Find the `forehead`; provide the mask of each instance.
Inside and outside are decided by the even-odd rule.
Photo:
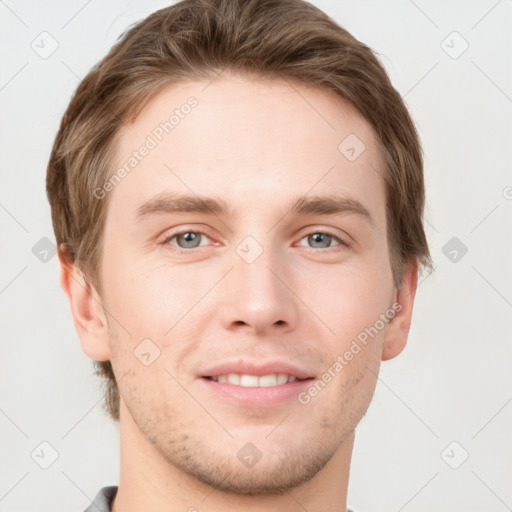
[[[287,80],[256,79],[230,75],[210,81],[186,82],[170,86],[154,96],[134,122],[119,131],[115,153],[115,169],[125,168],[124,177],[116,186],[111,198],[113,209],[121,205],[134,211],[157,194],[167,191],[208,196],[216,195],[239,212],[258,209],[270,214],[270,206],[282,204],[284,200],[308,194],[334,193],[348,196],[365,203],[376,219],[383,216],[384,198],[381,161],[376,138],[370,125],[346,102],[330,91]]]

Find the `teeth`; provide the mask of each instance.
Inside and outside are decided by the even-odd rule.
[[[212,377],[212,381],[217,381],[223,383],[228,383],[245,387],[267,387],[285,384],[289,382],[294,382],[297,380],[295,376],[290,376],[287,374],[271,374],[258,377],[259,376],[244,374],[237,374],[234,373],[226,375],[221,375],[217,377]]]
[[[260,377],[258,380],[258,385],[261,387],[272,386],[276,386],[277,384],[277,375],[273,374],[272,375],[268,375]]]
[[[284,374],[278,374],[277,381],[277,385],[280,385],[284,384],[288,382],[288,375]]]
[[[226,376],[226,382],[237,385],[240,385],[240,375],[238,374],[230,374]]]
[[[247,375],[241,375],[239,385],[245,387],[258,387],[259,382],[259,378],[257,376]]]

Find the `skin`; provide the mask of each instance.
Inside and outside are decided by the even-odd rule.
[[[213,82],[189,82],[167,88],[151,99],[133,125],[120,131],[115,164],[122,165],[160,122],[193,95],[199,104],[110,193],[101,264],[103,293],[101,297],[62,256],[62,285],[67,293],[84,354],[96,360],[111,360],[120,390],[121,470],[119,488],[113,507],[114,512],[207,510],[268,511],[345,511],[354,429],[367,410],[374,391],[380,362],[398,355],[406,345],[417,281],[417,264],[406,265],[400,290],[393,285],[387,240],[383,172],[375,137],[369,124],[344,101],[325,90],[291,83],[223,74]],[[273,407],[241,407],[207,390],[198,375],[208,366],[229,360],[286,361],[320,377],[366,327],[370,326],[397,301],[402,309],[306,406],[294,398]],[[163,191],[222,198],[234,214],[160,213],[136,221],[136,210]],[[290,213],[289,202],[298,197],[336,193],[359,200],[370,211],[374,225],[355,213],[296,216]],[[350,133],[356,134],[367,148],[355,161],[349,161],[337,148]],[[259,242],[264,252],[250,264],[235,249],[249,235]],[[150,338],[161,354],[147,367],[133,353],[142,340]],[[251,469],[242,464],[236,453],[250,441],[263,455]],[[188,248],[184,239],[173,234],[204,229],[200,247]],[[351,245],[347,246],[332,238],[319,243],[307,235],[327,230]]]

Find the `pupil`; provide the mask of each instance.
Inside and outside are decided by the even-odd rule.
[[[313,243],[316,243],[323,244],[322,247],[328,247],[330,242],[331,238],[330,236],[322,233],[315,233],[311,235],[310,236],[310,237]]]
[[[198,245],[197,242],[199,239],[199,235],[198,237],[196,233],[190,232],[188,232],[181,235],[183,238],[186,245],[186,247],[195,247]],[[192,245],[187,245],[190,244]]]

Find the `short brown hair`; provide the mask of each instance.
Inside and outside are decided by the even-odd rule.
[[[400,288],[404,263],[416,261],[422,266],[431,268],[432,264],[423,227],[424,191],[422,150],[417,132],[401,96],[393,87],[385,70],[369,47],[360,42],[319,9],[302,0],[185,0],[158,11],[131,27],[80,83],[62,119],[50,157],[47,172],[47,189],[57,244],[85,275],[101,296],[100,258],[108,198],[98,199],[93,193],[113,172],[112,165],[115,139],[122,124],[133,122],[148,101],[158,92],[171,84],[193,79],[213,79],[219,72],[227,70],[237,73],[255,73],[263,77],[291,79],[333,91],[350,103],[371,125],[376,135],[385,167],[383,173],[386,189],[387,226],[391,268],[396,286]],[[110,361],[94,362],[97,374],[106,378],[105,408],[113,420],[119,420],[119,392]]]

